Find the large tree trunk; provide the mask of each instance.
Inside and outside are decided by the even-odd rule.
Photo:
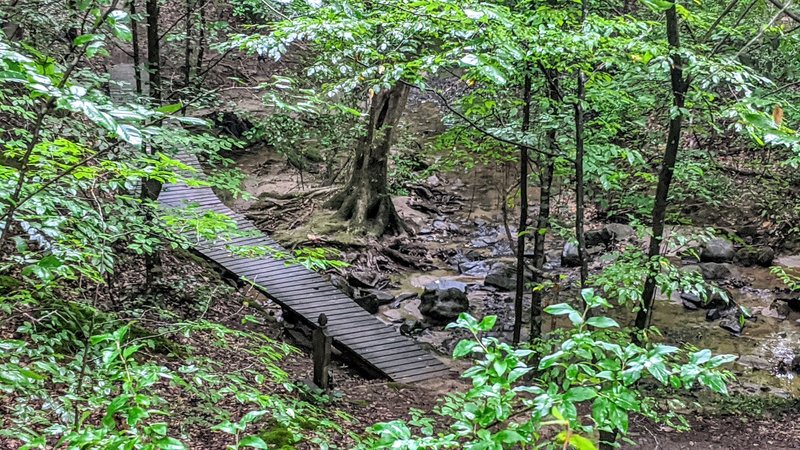
[[[656,290],[656,276],[661,268],[653,266],[653,259],[661,255],[661,246],[664,230],[669,191],[680,144],[683,117],[681,113],[672,114],[669,122],[668,139],[659,175],[652,217],[652,234],[650,240],[648,255],[650,264],[648,273],[643,290],[641,308],[637,315],[635,324],[637,328],[644,329],[650,326]],[[680,45],[678,16],[674,5],[666,11],[666,21],[668,42],[671,50],[671,67],[670,72],[673,95],[673,105],[676,110],[683,109],[689,85],[688,81],[684,78],[682,66],[683,62],[679,52]]]
[[[346,186],[327,205],[336,210],[340,219],[349,221],[352,229],[378,236],[388,233],[395,233],[404,229],[392,202],[388,189],[388,157],[395,133],[395,129],[404,111],[410,89],[405,83],[399,83],[390,89],[375,94],[371,100],[366,134],[358,143],[350,179]]]

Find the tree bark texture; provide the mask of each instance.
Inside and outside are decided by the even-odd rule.
[[[652,216],[652,234],[649,246],[648,255],[650,262],[661,255],[661,245],[663,238],[666,212],[668,204],[668,196],[680,144],[683,117],[677,111],[671,114],[669,125],[667,142],[658,180]],[[684,77],[682,66],[683,62],[678,50],[680,46],[678,17],[674,4],[666,13],[666,21],[668,42],[671,49],[671,65],[670,76],[673,95],[673,109],[683,109],[685,102],[685,97],[688,90],[689,84]],[[635,325],[640,329],[644,329],[650,326],[656,290],[656,278],[659,268],[650,266],[643,290],[641,310],[637,314]]]
[[[351,177],[345,187],[327,204],[330,208],[337,209],[337,215],[340,219],[349,221],[352,229],[376,236],[399,232],[404,229],[391,200],[388,188],[388,157],[395,135],[396,128],[405,109],[410,89],[407,84],[399,83],[390,89],[374,94],[370,104],[366,134],[358,143],[353,161]]]
[[[577,100],[574,105],[575,137],[576,153],[574,166],[575,170],[575,187],[576,207],[575,230],[576,234],[578,255],[580,263],[580,286],[582,290],[585,286],[588,276],[588,266],[584,230],[585,201],[584,196],[584,164],[585,150],[584,131],[585,127],[584,104],[586,97],[586,78],[583,70],[579,69],[577,75],[577,90],[576,94]],[[582,0],[581,5],[581,22],[585,22],[587,12],[588,0]]]
[[[158,0],[146,0],[147,28],[147,62],[149,77],[150,96],[155,104],[159,105],[162,97],[162,90],[160,60],[160,48],[158,23],[159,19],[159,9]]]
[[[131,38],[133,58],[135,85],[136,92],[139,96],[143,94],[141,67],[141,51],[139,45],[139,24],[137,19],[135,18],[137,13],[136,4],[136,0],[130,0],[129,7],[129,12],[131,19]]]
[[[544,155],[540,171],[541,194],[540,199],[540,205],[534,237],[533,265],[535,269],[533,273],[533,282],[536,286],[544,280],[541,276],[545,261],[545,242],[549,229],[552,187],[554,172],[554,159]],[[530,331],[529,340],[533,341],[541,336],[542,329],[543,295],[543,289],[535,289],[532,293],[530,316]],[[552,69],[546,69],[544,74],[547,79],[548,98],[553,109],[560,101],[557,72]],[[551,128],[546,132],[545,141],[548,151],[552,154],[557,152],[557,129]]]
[[[153,105],[160,106],[162,99],[162,92],[160,60],[160,38],[158,29],[159,13],[158,0],[146,0],[147,28],[147,63],[149,75],[149,94]],[[145,265],[146,285],[149,290],[152,286],[155,280],[161,272],[161,259],[158,250],[145,254]],[[157,180],[147,178],[142,180],[142,186],[141,199],[147,201],[156,201],[162,189],[162,183]],[[148,206],[144,207],[148,208],[145,219],[150,224],[154,217]],[[157,150],[149,146],[146,151],[153,155]]]
[[[529,158],[527,145],[519,145],[520,193],[520,212],[517,239],[517,248],[516,255],[517,259],[516,268],[517,275],[514,308],[513,344],[518,344],[521,337],[524,292],[525,286],[525,250],[528,215],[528,166]],[[523,112],[521,128],[524,134],[530,127],[531,93],[531,74],[526,74],[524,79],[523,92]]]

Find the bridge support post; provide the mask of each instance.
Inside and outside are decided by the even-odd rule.
[[[332,339],[327,330],[327,318],[325,314],[320,314],[318,321],[318,328],[314,330],[312,334],[313,360],[314,366],[313,381],[316,386],[326,392],[330,389],[330,376],[329,372],[330,368]]]

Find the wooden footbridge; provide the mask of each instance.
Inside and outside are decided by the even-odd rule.
[[[315,326],[319,315],[323,313],[328,317],[328,331],[333,338],[335,347],[373,372],[377,372],[395,381],[407,383],[448,376],[449,370],[444,364],[429,353],[422,350],[416,342],[400,334],[370,314],[317,273],[298,265],[287,265],[284,261],[267,256],[250,258],[233,255],[226,247],[231,246],[268,246],[284,251],[274,240],[262,233],[248,220],[224,205],[209,187],[190,187],[184,184],[164,185],[159,201],[165,206],[178,207],[188,204],[196,204],[199,208],[230,216],[237,224],[239,229],[250,232],[248,237],[237,238],[230,241],[204,241],[196,246],[196,250],[207,259],[218,264],[232,274],[252,283],[265,295],[283,308],[297,315],[308,325]],[[185,163],[203,172],[195,155],[183,154],[178,157]]]

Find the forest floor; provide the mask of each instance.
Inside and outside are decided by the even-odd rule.
[[[280,319],[280,309],[264,297],[249,289],[231,289],[214,268],[202,261],[184,254],[166,254],[164,285],[180,287],[171,292],[166,292],[157,306],[141,303],[134,305],[125,301],[101,305],[105,310],[115,313],[121,321],[134,320],[144,325],[158,326],[152,330],[178,328],[182,322],[203,319],[238,330],[261,333],[279,342],[289,340]],[[634,443],[624,444],[623,448],[678,450],[687,449],[722,450],[757,449],[800,449],[800,405],[744,395],[736,395],[728,399],[704,397],[694,399],[704,405],[691,407],[685,413],[691,428],[689,432],[678,432],[666,426],[655,424],[641,417],[633,417],[629,437]],[[465,389],[464,382],[457,380],[435,380],[410,386],[381,380],[368,380],[338,361],[333,367],[334,393],[330,402],[318,404],[324,416],[333,417],[348,430],[360,435],[369,425],[377,422],[409,418],[409,410],[413,408],[430,413],[444,393]],[[170,406],[170,428],[179,430],[191,450],[219,450],[231,443],[228,436],[209,431],[209,414],[197,408],[195,399],[178,389],[165,387],[159,393]],[[214,333],[193,333],[187,338],[178,331],[165,335],[182,346],[196,350],[195,357],[203,356],[224,363],[219,369],[220,375],[259,366],[259,362],[245,351],[253,344],[246,339],[232,336],[223,347]],[[313,365],[309,354],[302,349],[278,361],[278,366],[287,372],[289,381],[299,383],[308,378]],[[117,298],[136,298],[134,291],[142,282],[137,271],[122,271],[116,286],[124,294]],[[32,317],[25,310],[14,317],[0,316],[0,338],[15,337],[15,328]],[[174,354],[149,353],[145,355],[168,367],[181,365],[181,357]],[[251,409],[235,402],[225,402],[214,407],[224,409],[234,417],[240,417]],[[345,433],[332,433],[328,436],[338,448],[351,448],[354,441]],[[20,444],[0,437],[0,449],[15,449]],[[311,443],[300,443],[294,448],[316,448]],[[261,324],[253,323],[248,317],[262,318]],[[195,303],[198,298],[206,302],[199,309]],[[0,403],[0,412],[13,405]],[[277,392],[283,390],[279,384],[269,388]]]

